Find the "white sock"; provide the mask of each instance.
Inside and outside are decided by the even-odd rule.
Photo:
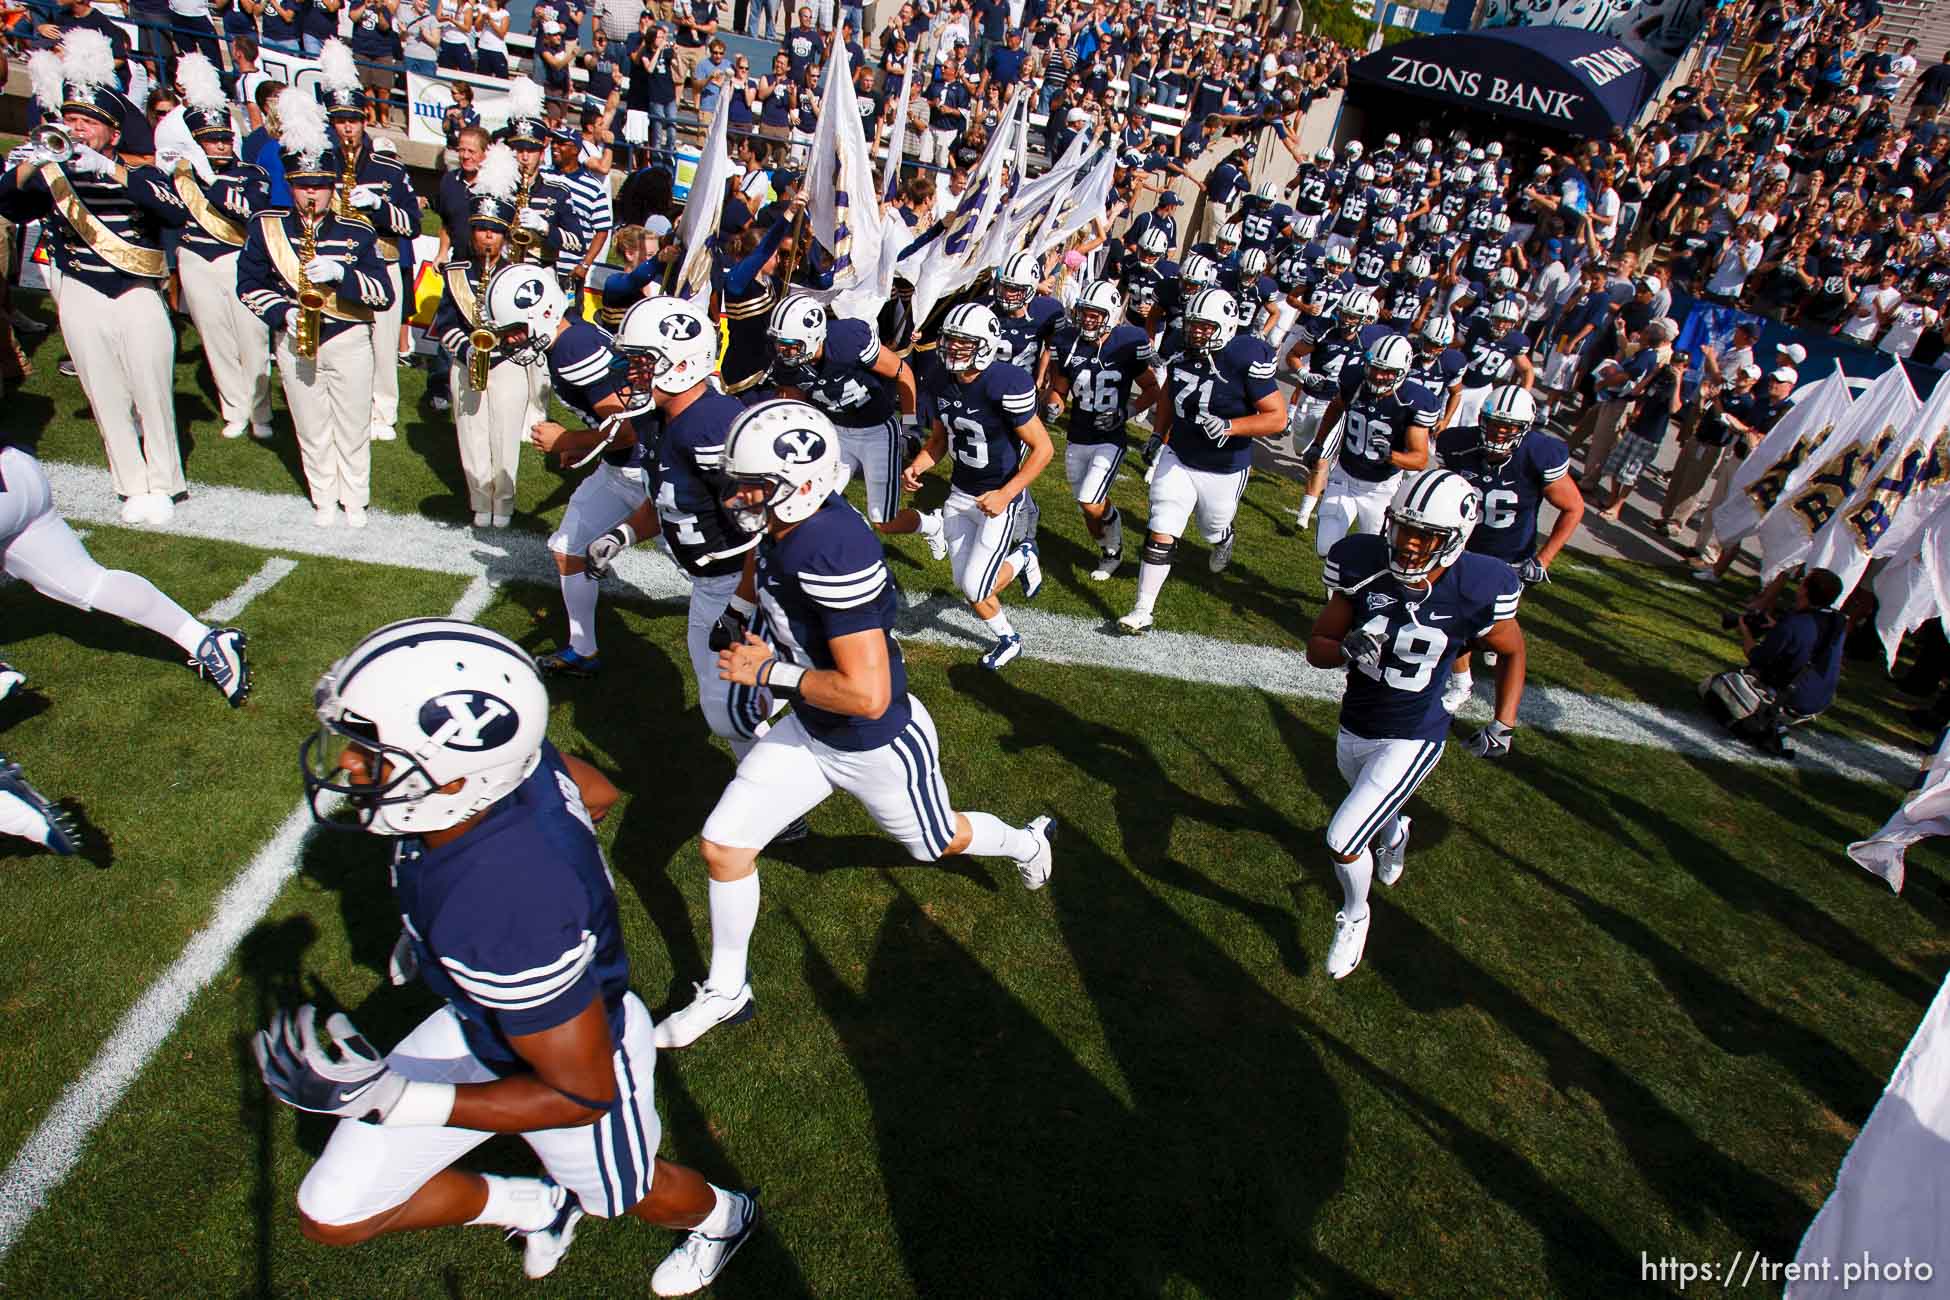
[[[708,900],[712,942],[710,970],[706,983],[710,988],[727,995],[735,994],[747,982],[747,960],[750,941],[758,917],[761,891],[758,874],[755,869],[750,875],[734,881],[709,880]]]
[[[594,619],[600,584],[585,572],[560,575],[560,585],[568,619],[570,647],[579,655],[594,657],[597,653],[597,642],[594,630]]]
[[[1344,914],[1351,920],[1358,920],[1368,912],[1367,901],[1372,882],[1373,862],[1371,851],[1364,849],[1358,858],[1351,863],[1335,862],[1335,869],[1344,890]]]
[[[1005,637],[1013,634],[1013,629],[1010,619],[1005,612],[1000,612],[993,617],[984,619],[984,623],[991,632],[998,637]]]
[[[1466,694],[1473,690],[1473,676],[1469,671],[1460,673],[1452,673],[1451,686]]]
[[[943,528],[942,516],[940,511],[923,511],[918,513],[920,522],[919,531],[924,537],[931,537],[939,535]]]
[[[724,1237],[730,1235],[739,1203],[724,1190],[714,1185],[709,1185],[715,1197],[713,1207],[692,1231],[715,1237]]]
[[[0,793],[0,834],[19,837],[37,844],[46,844],[49,826],[46,818],[22,799],[9,793]]]
[[[170,635],[170,639],[190,654],[194,655],[210,630],[208,625],[186,614],[176,632]]]
[[[487,1196],[483,1210],[468,1225],[489,1225],[521,1231],[534,1231],[549,1226],[559,1207],[548,1184],[536,1177],[514,1177],[483,1174],[482,1179],[487,1185]]]
[[[1026,829],[1010,826],[994,815],[983,812],[967,812],[962,814],[968,822],[971,830],[971,839],[965,852],[970,856],[983,857],[1006,857],[1019,861],[1033,857],[1038,847],[1034,836]]]
[[[90,601],[93,608],[146,628],[170,639],[192,655],[209,629],[146,579],[126,571],[104,570]]]
[[[1140,561],[1135,611],[1148,614],[1153,611],[1157,597],[1170,571],[1169,565]]]

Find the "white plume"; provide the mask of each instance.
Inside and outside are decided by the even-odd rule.
[[[66,82],[87,87],[115,87],[119,85],[113,50],[107,37],[100,32],[89,28],[76,28],[66,32],[61,44],[63,72]]]
[[[350,93],[359,91],[359,75],[352,51],[342,40],[335,37],[325,42],[319,54],[320,79],[328,89],[341,93]]]
[[[186,106],[201,113],[220,113],[228,107],[217,70],[203,53],[193,51],[182,56],[178,62],[176,82]]]
[[[282,122],[280,145],[286,155],[298,155],[310,159],[322,157],[330,145],[325,112],[322,105],[310,94],[299,88],[293,88],[287,93],[280,95],[277,104]]]
[[[543,116],[543,88],[527,76],[512,79],[507,97],[508,118],[512,121],[519,119],[535,119]]]
[[[28,59],[28,70],[35,97],[44,108],[58,117],[65,97],[64,75],[61,56],[53,50],[41,50],[33,53]]]
[[[519,163],[511,148],[506,143],[495,143],[488,148],[478,169],[472,187],[474,194],[512,202],[519,188]]]

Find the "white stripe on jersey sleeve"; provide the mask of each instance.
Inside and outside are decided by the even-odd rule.
[[[1412,426],[1423,428],[1433,428],[1439,417],[1440,413],[1435,407],[1431,406],[1416,409]]]
[[[592,965],[596,947],[596,937],[585,929],[579,943],[545,965],[509,974],[476,970],[452,958],[442,956],[439,960],[457,986],[473,1000],[489,1010],[500,1011],[526,1010],[545,1005],[572,987]]]
[[[1323,585],[1331,590],[1338,590],[1341,585],[1339,575],[1338,564],[1330,558],[1324,562],[1322,578]]]
[[[881,346],[876,336],[869,330],[866,347],[860,352],[859,361],[864,366],[871,367],[877,359],[881,350]]]
[[[848,610],[870,603],[878,598],[884,588],[884,583],[857,595],[841,598],[814,595],[814,599],[824,607],[835,610]]]
[[[1555,481],[1565,475],[1568,470],[1568,460],[1546,468],[1541,473],[1542,481],[1547,483]]]
[[[599,350],[583,360],[560,368],[561,377],[568,382],[581,386],[585,386],[606,374],[611,369],[611,354],[606,350]]]
[[[1248,373],[1251,377],[1259,379],[1270,379],[1274,377],[1275,371],[1275,363],[1271,360],[1252,362],[1248,368]]]
[[[1517,594],[1512,593],[1497,598],[1493,606],[1492,615],[1494,621],[1502,621],[1513,618],[1517,615],[1520,598]]]
[[[854,584],[863,579],[881,574],[885,562],[877,559],[874,563],[859,570],[843,574],[823,574],[803,572],[798,575],[802,587],[825,586],[842,586]]]
[[[883,571],[845,586],[808,586],[802,587],[806,594],[822,605],[836,609],[852,608],[876,599],[887,585],[887,577]]]
[[[1020,393],[1003,395],[1001,403],[1004,409],[1013,414],[1021,414],[1035,411],[1036,399],[1033,390]]]

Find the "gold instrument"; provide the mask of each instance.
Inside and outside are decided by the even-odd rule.
[[[493,269],[491,263],[484,260],[475,291],[476,312],[475,327],[470,335],[469,381],[471,389],[476,392],[485,391],[488,386],[493,353],[498,341],[496,334],[487,327],[485,291]]]
[[[28,134],[28,142],[47,156],[48,160],[58,164],[67,162],[73,155],[73,141],[71,135],[62,125],[51,122],[43,122],[32,129]]]
[[[301,217],[302,232],[299,250],[299,271],[297,289],[297,320],[293,330],[292,348],[295,355],[301,359],[315,360],[319,345],[324,293],[309,282],[305,269],[316,255],[316,224]]]
[[[342,153],[342,167],[333,205],[335,213],[344,219],[353,217],[358,213],[352,203],[352,191],[356,185],[357,157],[351,149],[344,149]]]
[[[537,239],[536,233],[520,224],[520,216],[526,209],[533,182],[533,176],[522,178],[515,200],[515,222],[509,231],[508,242],[511,260],[517,264],[534,260]]]

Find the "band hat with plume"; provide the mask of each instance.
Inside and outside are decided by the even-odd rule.
[[[543,109],[543,88],[527,76],[512,79],[507,98],[508,122],[504,138],[509,145],[541,148],[547,135]]]
[[[325,42],[319,54],[320,86],[330,120],[355,119],[363,121],[365,117],[365,97],[360,84],[358,72],[352,51],[342,40],[335,37]]]
[[[185,116],[192,135],[199,139],[212,138],[229,139],[234,136],[229,107],[224,94],[218,72],[204,54],[194,51],[181,56],[177,66],[176,84],[183,97]]]
[[[65,33],[62,39],[60,61],[65,88],[60,107],[61,113],[75,112],[94,117],[119,131],[123,128],[128,104],[119,91],[114,52],[107,37],[99,31],[87,28],[74,28]]]
[[[309,96],[301,93],[280,97],[282,128],[279,144],[287,181],[294,185],[305,183],[333,183],[337,177],[323,106]]]
[[[469,223],[471,228],[508,231],[517,216],[515,205],[520,179],[519,163],[508,144],[496,142],[486,151],[472,184]]]

